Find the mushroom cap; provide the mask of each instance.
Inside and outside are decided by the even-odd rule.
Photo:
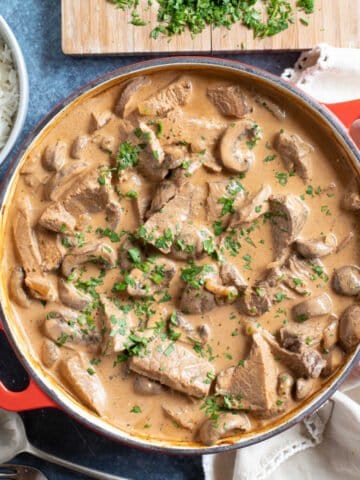
[[[146,76],[140,76],[128,82],[125,87],[122,91],[115,107],[115,111],[116,115],[124,118],[128,116],[133,110],[135,110],[138,98],[136,97],[136,93],[140,90],[147,85],[151,84],[151,79]]]
[[[113,248],[104,242],[99,242],[99,243],[87,245],[77,249],[66,255],[65,256],[61,268],[64,276],[68,277],[75,268],[85,263],[97,261],[101,263],[106,267],[110,268],[116,265],[115,264],[117,259],[117,254]]]
[[[77,310],[81,310],[87,306],[91,301],[91,296],[83,293],[76,289],[74,285],[59,277],[58,282],[58,292],[60,301],[66,306]]]
[[[207,419],[200,428],[199,433],[200,440],[206,445],[214,445],[219,439],[231,434],[232,433],[237,430],[243,431],[247,431],[252,427],[249,418],[243,413],[238,413],[234,414],[229,412],[219,414],[217,421],[215,422],[211,419]]]
[[[340,318],[339,332],[340,342],[342,346],[346,352],[350,352],[354,350],[360,341],[360,304],[353,304],[346,309],[342,314]]]
[[[260,133],[255,122],[249,119],[243,119],[231,124],[226,130],[220,142],[220,154],[222,162],[225,168],[231,172],[240,173],[248,171],[251,167],[255,159],[254,153],[249,146],[249,142],[254,141],[255,139],[260,137]]]
[[[138,394],[147,396],[156,395],[164,392],[164,387],[159,383],[144,376],[140,375],[136,375],[134,379],[133,385],[134,391]]]
[[[360,267],[353,265],[345,266],[335,270],[332,281],[332,286],[336,292],[342,295],[351,296],[355,296],[360,294]]]
[[[12,270],[10,274],[9,283],[9,289],[10,297],[20,306],[26,308],[30,307],[30,300],[27,295],[24,289],[24,283],[25,275],[23,269],[19,266],[15,266]]]
[[[295,320],[301,322],[309,319],[310,318],[332,313],[332,302],[331,298],[326,292],[318,296],[310,298],[295,305],[292,310]]]
[[[295,391],[295,398],[298,400],[302,400],[309,396],[314,390],[316,386],[316,380],[315,380],[311,378],[307,379],[303,378],[299,378],[296,380]]]
[[[328,255],[334,252],[337,246],[337,237],[332,233],[330,233],[322,239],[300,240],[302,239],[296,240],[296,248],[299,253],[305,258],[310,258],[308,259],[316,258],[320,258]]]

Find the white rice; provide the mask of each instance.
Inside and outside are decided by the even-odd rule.
[[[4,41],[0,37],[0,151],[2,150],[10,134],[15,117],[16,112],[18,108],[19,96],[19,86],[17,73],[14,66],[10,49]]]

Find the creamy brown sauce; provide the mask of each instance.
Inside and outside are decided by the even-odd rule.
[[[249,200],[264,186],[271,185],[273,195],[296,195],[309,208],[308,218],[298,237],[305,239],[320,238],[331,233],[335,235],[339,244],[351,231],[355,237],[340,251],[321,258],[322,266],[320,270],[308,264],[313,271],[307,282],[309,295],[299,295],[291,289],[283,290],[280,286],[272,292],[272,307],[263,314],[252,317],[239,312],[238,299],[227,298],[203,314],[183,314],[195,329],[206,323],[211,334],[205,345],[183,343],[184,334],[172,343],[182,345],[198,357],[209,360],[216,373],[208,378],[209,394],[212,399],[216,375],[223,369],[241,364],[247,359],[251,345],[251,335],[244,333],[246,321],[250,319],[276,336],[282,327],[299,323],[292,313],[293,305],[326,292],[332,299],[331,313],[340,317],[343,311],[354,302],[353,297],[336,294],[331,281],[334,270],[345,265],[359,265],[358,233],[358,216],[341,208],[341,202],[349,181],[338,165],[338,152],[320,138],[317,130],[306,123],[301,115],[279,101],[287,116],[279,120],[265,107],[256,102],[250,86],[242,86],[252,110],[245,114],[262,129],[262,138],[255,141],[250,150],[256,159],[248,171],[241,175],[223,168],[217,146],[226,128],[240,119],[222,115],[207,94],[207,89],[227,82],[220,78],[189,73],[185,76],[192,84],[192,92],[186,104],[177,108],[179,112],[194,118],[200,117],[224,126],[211,148],[204,139],[204,150],[211,149],[221,171],[216,173],[202,166],[186,178],[198,192],[204,191],[203,199],[192,206],[191,220],[198,230],[208,229],[219,254],[217,259],[207,253],[193,262],[197,265],[229,263],[237,267],[250,289],[257,281],[265,279],[267,270],[275,258],[271,216],[258,215],[256,221],[229,229],[220,235],[214,235],[214,221],[208,219],[206,197],[207,182],[232,179],[244,189]],[[147,143],[149,139],[141,134],[139,139],[133,132],[141,120],[156,133],[161,146],[185,140],[171,130],[166,131],[166,117],[139,115],[136,109],[124,120],[113,113],[107,124],[91,134],[91,113],[113,112],[123,86],[117,85],[77,106],[63,118],[29,154],[18,180],[15,193],[9,209],[4,267],[9,274],[14,265],[23,266],[15,243],[13,224],[27,198],[30,203],[31,226],[35,228],[43,212],[52,202],[45,199],[46,182],[55,174],[42,167],[46,147],[65,142],[65,166],[83,161],[88,163],[88,169],[67,186],[65,195],[74,190],[89,172],[101,167],[98,174],[100,187],[104,176],[108,178],[114,195],[122,210],[120,223],[115,229],[115,242],[96,229],[110,228],[105,209],[90,213],[86,226],[75,229],[74,236],[65,230],[55,235],[62,255],[71,254],[73,241],[76,249],[102,240],[118,254],[127,232],[137,232],[142,222],[139,218],[135,199],[125,195],[135,190],[139,200],[146,194],[152,199],[160,181],[147,178],[136,167],[105,173],[114,165],[120,142]],[[195,398],[166,387],[158,395],[146,396],[134,392],[134,374],[123,361],[124,351],[103,356],[101,346],[91,353],[86,345],[68,348],[69,338],[58,339],[60,357],[48,370],[66,389],[76,396],[77,392],[63,376],[61,364],[83,350],[83,365],[90,378],[97,376],[104,388],[106,399],[101,414],[107,421],[132,434],[167,440],[188,441],[196,439],[199,428],[206,417],[203,398]],[[177,260],[153,247],[148,254],[169,258],[177,270],[169,285],[148,299],[130,298],[124,290],[113,293],[114,285],[124,283],[124,273],[119,266],[104,270],[91,301],[98,301],[97,294],[117,301],[118,315],[124,315],[118,306],[133,305],[134,333],[147,337],[158,334],[143,328],[153,328],[157,321],[165,324],[172,313],[179,310],[179,298],[184,287],[181,277],[182,269],[191,267],[186,260]],[[18,321],[23,327],[35,353],[41,360],[44,338],[44,324],[47,314],[64,308],[60,300],[41,302],[25,287],[25,294],[30,302],[28,309],[12,302]],[[314,149],[308,154],[313,171],[311,180],[305,181],[297,174],[289,174],[279,153],[274,146],[274,137],[281,129],[297,135]],[[155,94],[175,78],[174,74],[158,74],[151,77],[151,82],[134,94],[135,104]],[[85,263],[83,271],[77,267],[71,274],[69,282],[79,287],[78,279],[99,278],[101,266]],[[190,410],[194,426],[193,430],[186,429],[164,412],[163,406],[176,410],[183,408]],[[71,158],[70,151],[77,136],[86,134],[90,136],[78,159]],[[187,150],[183,164],[176,170],[186,172],[191,162],[202,161],[205,151],[195,154]],[[104,334],[100,307],[92,310],[88,316],[97,328],[100,336]],[[301,403],[292,395],[284,401],[278,393],[276,405],[286,404],[285,413]],[[252,430],[274,420],[275,416],[265,420],[249,412]],[[52,282],[55,293],[61,270],[44,273],[47,283]],[[329,317],[328,313],[304,321],[326,327]],[[278,373],[300,377],[278,359],[276,363]],[[112,137],[112,154],[108,151],[110,143],[101,150],[98,135]],[[90,328],[83,313],[75,310],[75,324],[80,320],[80,328]],[[314,392],[327,378],[319,375],[314,381]],[[324,348],[321,343],[313,348],[323,355]],[[221,213],[217,221],[225,223]],[[141,241],[134,247],[142,250]],[[312,339],[307,339],[307,346],[311,347]]]

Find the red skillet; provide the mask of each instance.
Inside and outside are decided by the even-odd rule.
[[[153,71],[160,67],[174,67],[179,64],[190,68],[207,66],[211,69],[217,69],[221,75],[221,68],[248,73],[290,91],[302,101],[308,103],[332,124],[332,128],[345,138],[347,145],[360,162],[360,157],[355,146],[348,137],[347,132],[352,123],[360,117],[360,99],[341,103],[322,105],[305,95],[304,93],[275,76],[268,73],[240,63],[221,59],[194,57],[178,57],[178,58],[150,61],[123,68],[110,73],[75,92],[52,112],[35,130],[25,142],[25,147],[20,148],[20,153],[12,163],[6,176],[7,181],[10,179],[19,160],[27,147],[39,132],[53,116],[72,100],[88,89],[118,75],[128,76],[141,71]],[[26,389],[20,392],[9,391],[0,380],[0,407],[12,411],[23,411],[46,407],[52,407],[62,409],[73,415],[88,426],[103,434],[107,434],[115,440],[123,441],[129,444],[162,452],[183,453],[209,453],[247,446],[270,437],[290,427],[318,408],[334,393],[351,369],[360,359],[360,351],[354,355],[351,361],[336,381],[320,399],[312,403],[311,407],[285,422],[271,431],[252,439],[250,438],[242,442],[212,447],[196,448],[180,448],[172,446],[157,445],[141,440],[125,438],[119,430],[119,435],[106,431],[97,425],[75,413],[66,405],[59,401],[60,405],[41,389],[31,376],[31,368],[12,337],[9,328],[4,329],[0,322],[0,329],[5,330],[16,352],[30,373],[30,382]],[[346,130],[338,123],[337,118],[341,121]],[[36,374],[41,384],[42,379]],[[49,389],[44,386],[45,391]]]

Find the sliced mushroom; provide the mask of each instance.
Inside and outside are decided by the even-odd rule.
[[[232,172],[241,173],[248,171],[251,167],[255,159],[254,152],[249,147],[249,142],[255,142],[256,140],[261,138],[261,132],[255,121],[244,119],[231,124],[227,129],[222,137],[220,144],[220,156],[223,164],[226,169]]]
[[[59,346],[63,346],[75,350],[83,349],[93,353],[98,351],[101,338],[97,329],[87,329],[80,325],[78,312],[69,309],[59,308],[59,309],[50,311],[46,316],[45,320],[42,326],[45,335]]]
[[[132,239],[127,236],[126,235],[120,246],[119,251],[119,265],[122,271],[126,271],[131,270],[134,266],[134,262],[131,256],[131,251],[137,252],[135,253],[139,255],[139,263],[142,263],[145,259],[144,254],[138,244]]]
[[[208,291],[203,288],[198,289],[194,289],[187,286],[183,290],[181,295],[179,304],[179,308],[183,313],[196,314],[202,314],[207,312],[211,310],[216,307],[215,295]]]
[[[128,116],[136,109],[138,100],[136,94],[146,86],[151,84],[151,79],[147,76],[140,76],[136,78],[131,80],[130,80],[122,91],[118,100],[115,107],[115,111],[116,115],[125,118]]]
[[[214,278],[209,278],[205,280],[204,286],[206,290],[214,294],[216,298],[216,300],[221,301],[225,301],[230,302],[235,301],[238,295],[238,291],[236,287],[223,285],[217,280]]]
[[[172,145],[167,145],[163,147],[165,155],[164,163],[167,169],[175,169],[181,166],[184,162],[188,160],[188,149],[186,145],[176,145],[170,144]]]
[[[352,352],[356,348],[360,341],[360,304],[355,304],[348,307],[342,314],[340,318],[339,331],[340,342],[342,346],[346,352]]]
[[[312,378],[307,379],[303,378],[300,378],[296,380],[295,391],[295,396],[296,400],[302,400],[306,398],[312,394],[316,388],[317,384],[316,380]]]
[[[261,316],[270,310],[272,306],[272,298],[270,290],[265,282],[261,282],[255,288],[247,287],[238,298],[236,305],[241,314],[253,317],[256,316]]]
[[[42,160],[43,167],[47,170],[52,171],[59,171],[63,166],[65,162],[66,149],[67,147],[66,143],[60,140],[58,140],[55,144],[47,147],[43,155]]]
[[[182,342],[187,343],[193,345],[196,343],[202,344],[207,342],[207,335],[205,331],[201,336],[199,329],[195,328],[191,322],[183,315],[179,312],[173,312],[169,318],[168,323],[168,330],[171,335],[175,335],[179,336],[178,340]]]
[[[99,113],[93,112],[91,112],[90,119],[90,131],[91,133],[102,128],[111,120],[112,116],[112,112],[110,110],[106,110],[104,111]]]
[[[174,263],[164,258],[160,258],[155,260],[149,271],[145,272],[138,268],[131,269],[128,279],[127,292],[131,297],[140,298],[149,297],[158,291],[169,286],[169,284],[176,272],[176,267]]]
[[[163,386],[159,383],[144,376],[136,374],[134,379],[133,386],[135,393],[146,396],[159,395],[165,391]]]
[[[24,285],[25,275],[23,269],[19,266],[13,268],[10,274],[9,283],[9,293],[11,298],[20,306],[24,308],[30,308],[30,300],[27,295],[24,289]]]
[[[340,252],[341,251],[347,247],[349,243],[353,240],[355,236],[353,232],[350,231],[339,243],[337,248],[336,253]]]
[[[206,445],[213,445],[220,439],[235,433],[238,431],[245,432],[250,430],[251,426],[249,418],[243,413],[223,413],[219,414],[217,421],[215,422],[211,419],[207,419],[202,425],[199,431],[199,436],[202,443]]]
[[[109,223],[110,227],[113,231],[117,230],[120,224],[123,212],[123,210],[118,201],[114,200],[111,200],[106,207],[105,211],[106,215],[106,219]]]
[[[286,112],[282,109],[274,102],[267,97],[264,96],[259,94],[256,94],[254,98],[257,103],[267,109],[273,116],[279,120],[284,120],[286,117]]]
[[[87,245],[77,249],[66,255],[62,263],[62,272],[65,277],[68,277],[74,269],[85,263],[92,262],[97,262],[102,264],[106,268],[111,268],[115,266],[117,258],[117,255],[113,248],[104,242],[99,242],[99,243]]]
[[[345,266],[335,270],[332,280],[332,285],[335,291],[341,295],[350,296],[356,296],[360,294],[360,267],[353,265]]]
[[[73,284],[68,282],[62,278],[59,278],[58,283],[58,288],[59,298],[62,303],[66,306],[72,308],[76,310],[81,310],[85,308],[91,301],[91,296],[84,293],[78,290]]]
[[[269,209],[269,203],[268,201],[272,193],[272,189],[270,185],[265,185],[253,196],[243,206],[241,205],[233,215],[230,222],[230,227],[238,227],[246,223],[250,223],[257,219],[266,213]]]
[[[25,280],[25,284],[28,288],[32,296],[37,299],[45,301],[49,301],[49,302],[57,300],[57,292],[49,277],[42,275],[31,274],[26,276]]]
[[[144,122],[140,122],[139,126],[141,130],[146,136],[146,146],[139,155],[139,160],[138,169],[142,175],[153,181],[159,182],[167,175],[169,170],[164,164],[165,155],[161,144],[154,131]]]
[[[207,149],[206,149],[202,151],[201,156],[201,160],[202,164],[205,168],[211,172],[216,173],[218,173],[222,171],[222,166],[220,165],[215,157],[211,151]]]
[[[207,324],[201,324],[197,329],[199,335],[201,339],[201,343],[205,344],[206,343],[207,343],[211,335],[211,330],[209,325]]]
[[[291,394],[292,388],[295,382],[293,376],[288,373],[284,372],[283,372],[278,375],[278,379],[277,392],[280,397],[285,401],[290,399],[291,398]]]
[[[295,305],[292,309],[293,314],[295,319],[300,322],[307,320],[310,318],[323,315],[330,314],[332,310],[332,301],[329,295],[325,293],[321,294],[321,295],[314,297],[308,299]]]
[[[247,283],[236,266],[229,263],[222,263],[220,269],[220,276],[222,281],[224,285],[233,285],[237,288],[238,292],[242,292],[246,290],[247,286]]]
[[[55,201],[59,200],[60,198],[70,186],[71,182],[75,181],[77,177],[85,173],[88,168],[89,168],[89,164],[85,162],[80,161],[69,164],[63,167],[49,180],[45,186],[44,190],[45,198]]]
[[[349,186],[343,198],[342,203],[342,207],[346,210],[353,212],[359,212],[360,210],[360,186],[357,180],[353,180]]]
[[[162,164],[165,158],[165,154],[160,142],[155,133],[145,122],[139,122],[139,126],[142,131],[147,137],[147,143],[151,154],[154,159],[158,164]]]
[[[41,352],[41,359],[43,363],[47,368],[51,368],[56,364],[60,357],[60,350],[59,348],[52,340],[45,338],[42,343]]]
[[[339,332],[338,334],[339,326],[339,321],[338,317],[334,314],[333,314],[329,316],[328,321],[329,322],[323,332],[323,339],[322,344],[324,349],[326,350],[330,350],[337,342],[339,338]]]
[[[86,147],[89,142],[90,138],[88,135],[84,134],[85,135],[80,135],[76,137],[73,143],[71,148],[70,155],[73,159],[80,159],[82,150]]]
[[[201,258],[205,254],[204,245],[207,240],[210,241],[213,237],[212,233],[207,228],[196,225],[192,223],[185,223],[182,227],[180,233],[175,237],[170,254],[174,259],[184,260]]]
[[[344,362],[345,358],[345,354],[343,350],[338,346],[334,346],[329,352],[323,354],[323,357],[326,362],[325,366],[321,373],[321,377],[326,377],[330,375],[336,371]]]
[[[163,206],[171,200],[178,193],[179,189],[178,185],[170,179],[165,179],[158,185],[151,200],[151,205],[149,209],[146,214],[146,218],[149,218],[152,214],[157,212],[161,210]]]
[[[337,251],[337,237],[331,233],[320,239],[316,239],[306,240],[298,239],[295,243],[296,250],[305,258],[311,259],[324,257]]]

